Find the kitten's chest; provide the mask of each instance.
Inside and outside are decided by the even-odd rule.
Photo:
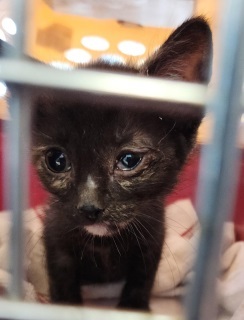
[[[129,251],[126,243],[119,243],[118,240],[114,239],[105,243],[100,239],[91,239],[89,243],[81,249],[79,260],[80,279],[82,284],[97,283],[103,283],[117,281],[122,280],[125,276],[128,268],[129,256]]]

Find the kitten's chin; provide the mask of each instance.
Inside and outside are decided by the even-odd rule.
[[[102,237],[104,236],[108,236],[112,234],[108,229],[108,227],[106,225],[102,224],[92,224],[94,225],[85,226],[84,229],[89,233],[93,235]]]
[[[101,237],[108,236],[106,237],[112,236],[117,233],[119,232],[127,226],[127,223],[120,223],[115,226],[116,225],[111,225],[107,223],[98,223],[100,224],[96,224],[85,226],[84,225],[84,229],[90,234]]]

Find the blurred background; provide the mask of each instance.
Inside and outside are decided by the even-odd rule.
[[[208,18],[211,25],[215,28],[216,20],[217,1],[201,0],[109,0],[99,1],[95,0],[35,0],[29,2],[29,12],[27,24],[28,35],[26,36],[28,53],[45,62],[49,62],[84,63],[99,57],[121,61],[131,60],[140,63],[165,40],[171,30],[193,15],[204,15]],[[11,42],[11,36],[16,32],[14,23],[11,19],[11,8],[8,0],[1,0],[0,5],[0,38]]]
[[[186,20],[194,15],[204,15],[208,20],[212,28],[215,39],[218,22],[218,0],[105,0],[101,1],[93,0],[29,0],[28,15],[26,41],[26,52],[37,59],[50,64],[58,68],[71,68],[78,63],[85,63],[98,58],[112,62],[133,63],[140,64],[165,41],[172,30]],[[0,0],[0,39],[11,43],[13,36],[16,32],[16,27],[11,15],[10,0]],[[6,86],[0,82],[0,118],[4,119],[8,117],[7,106],[4,96],[6,92]],[[210,130],[209,121],[205,121],[199,132],[200,141],[208,140]]]

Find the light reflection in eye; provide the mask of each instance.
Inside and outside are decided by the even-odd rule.
[[[125,171],[132,170],[138,166],[142,159],[142,158],[140,155],[131,153],[127,153],[127,154],[122,155],[119,160],[117,164],[118,169]]]

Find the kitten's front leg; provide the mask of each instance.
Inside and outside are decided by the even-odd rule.
[[[156,273],[158,265],[160,260],[162,248],[162,240],[159,239],[158,243],[150,245],[151,244],[145,245],[141,244],[135,247],[131,254],[128,271],[126,282],[121,295],[118,307],[122,308],[144,310],[150,310],[149,305],[150,296]]]
[[[49,290],[51,302],[57,303],[74,304],[78,304],[82,303],[82,299],[80,290],[80,286],[79,271],[78,264],[74,258],[70,253],[65,251],[60,248],[60,243],[58,249],[54,244],[46,240],[46,251],[47,265],[49,280]]]

